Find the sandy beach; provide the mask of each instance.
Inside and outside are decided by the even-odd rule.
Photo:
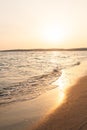
[[[87,130],[87,76],[84,77],[79,79],[76,84],[69,88],[66,93],[66,98],[65,100],[60,107],[59,107],[46,117],[43,121],[38,124],[36,128],[33,129],[36,130]]]
[[[48,115],[49,112],[55,109],[56,106],[57,108],[58,100],[58,88],[56,88],[54,89],[49,91],[42,95],[37,98],[30,101],[18,102],[7,105],[4,105],[0,106],[0,130],[25,130],[29,129],[30,130],[32,126],[34,126],[36,124],[43,118],[47,115]]]
[[[66,91],[64,96],[60,96],[58,91],[59,91],[58,88],[51,90],[50,91],[31,101],[20,102],[11,104],[8,105],[10,106],[1,106],[0,109],[0,130],[31,130],[32,128],[32,126],[34,126],[33,130],[87,130],[87,76],[80,78],[76,83],[75,85],[68,87],[67,91]],[[60,97],[60,100],[59,98]]]
[[[74,67],[62,72],[62,75],[51,85],[56,85],[56,87],[44,93],[38,97],[32,100],[29,100],[21,102],[17,102],[6,105],[1,105],[0,108],[0,130],[33,130],[31,129],[38,130],[87,130],[87,76],[83,76],[86,75],[85,67],[81,64],[82,66],[78,68],[79,67]],[[83,67],[83,71],[81,71],[82,69]]]

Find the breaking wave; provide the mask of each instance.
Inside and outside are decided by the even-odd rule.
[[[37,97],[43,93],[51,89],[56,87],[57,86],[53,86],[52,83],[53,82],[61,75],[61,71],[57,68],[55,68],[52,72],[45,74],[37,76],[32,77],[27,80],[22,82],[18,82],[12,85],[7,87],[7,86],[0,90],[0,97],[1,97],[0,101],[0,105],[3,104],[11,103],[12,102],[19,101],[30,100]]]
[[[0,52],[0,104],[6,104],[17,101],[30,100],[37,97],[47,91],[56,87],[52,83],[57,80],[60,76],[62,72],[62,70],[71,68],[72,70],[72,67],[78,67],[85,61],[87,61],[87,52],[80,52],[72,51],[74,52],[68,51],[69,52],[62,51],[64,52],[54,51],[36,51],[23,52],[19,51],[15,52],[11,52],[7,51],[9,52]]]

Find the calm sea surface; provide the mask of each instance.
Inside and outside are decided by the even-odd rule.
[[[83,62],[85,64],[87,60],[87,51],[64,51],[60,52],[56,51],[17,51],[13,52],[0,52],[0,105],[3,104],[7,104],[12,102],[28,100],[32,100],[32,99],[37,97],[43,93],[47,91],[56,87],[51,84],[58,79],[61,75],[62,74],[62,70],[66,70],[66,69],[75,67],[75,66],[79,67]]]

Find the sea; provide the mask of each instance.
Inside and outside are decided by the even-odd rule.
[[[37,97],[50,90],[53,89],[59,86],[53,85],[52,85],[62,74],[63,70],[67,70],[76,67],[77,71],[81,64],[82,64],[85,66],[80,69],[82,73],[84,68],[86,74],[87,72],[87,51],[2,51],[4,52],[0,52],[0,105],[6,104],[7,105],[10,103],[21,101],[32,100]],[[78,76],[77,73],[76,76]]]

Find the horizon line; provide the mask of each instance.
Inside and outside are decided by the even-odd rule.
[[[40,48],[26,49],[8,49],[6,50],[7,49],[0,50],[0,52],[13,51],[83,51],[87,50],[87,47],[83,47],[79,48]]]

